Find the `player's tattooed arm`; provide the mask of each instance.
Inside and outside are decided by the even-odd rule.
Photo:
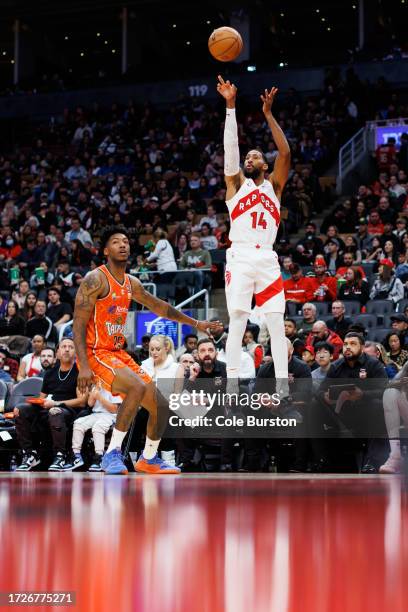
[[[189,325],[210,335],[210,331],[216,330],[222,324],[218,321],[199,321],[188,316],[164,301],[154,296],[145,289],[140,281],[134,277],[130,276],[132,288],[132,299],[143,305],[157,315],[171,320]]]
[[[90,387],[93,381],[88,362],[86,350],[86,328],[97,299],[106,293],[107,289],[106,285],[106,281],[97,269],[87,274],[81,283],[76,296],[73,324],[73,332],[76,354],[81,366],[78,381],[78,387],[81,393],[85,393]]]

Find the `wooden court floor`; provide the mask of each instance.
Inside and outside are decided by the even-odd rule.
[[[406,480],[397,476],[304,476],[245,474],[107,477],[101,474],[16,474],[0,473],[0,539],[1,553],[0,592],[75,592],[77,602],[70,606],[13,606],[22,610],[78,610],[86,612],[362,612],[405,612],[408,608],[408,513]]]

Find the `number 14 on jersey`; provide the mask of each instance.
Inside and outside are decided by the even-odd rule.
[[[251,213],[252,221],[252,227],[253,229],[257,229],[262,228],[260,229],[266,230],[267,228],[267,222],[265,218],[264,217],[264,212],[253,212]]]

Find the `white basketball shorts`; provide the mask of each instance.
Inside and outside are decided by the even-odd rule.
[[[251,313],[252,297],[262,313],[275,312],[285,314],[285,302],[282,277],[277,254],[269,247],[259,247],[248,245],[242,245],[236,243],[226,252],[225,286],[228,312],[236,310]]]

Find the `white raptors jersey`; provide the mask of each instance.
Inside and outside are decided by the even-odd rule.
[[[244,182],[236,194],[226,202],[229,211],[231,226],[229,237],[232,243],[236,242],[262,246],[273,246],[280,222],[280,204],[270,181],[266,180],[258,187],[251,178],[246,178]]]

